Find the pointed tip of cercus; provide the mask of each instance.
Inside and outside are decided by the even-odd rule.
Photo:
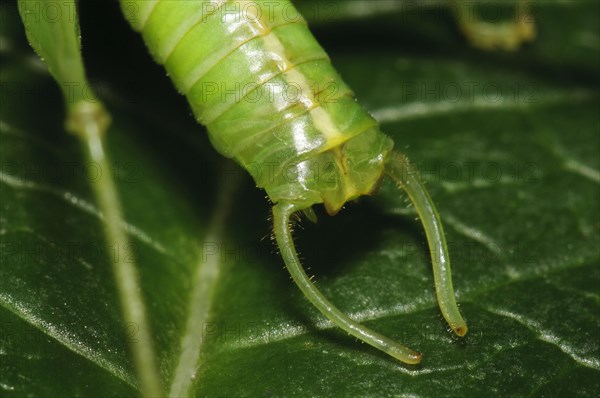
[[[467,334],[468,328],[466,324],[463,325],[454,327],[453,328],[455,334],[461,337],[465,336]]]
[[[411,354],[407,361],[404,361],[407,363],[411,365],[416,365],[420,364],[423,358],[423,354],[420,352],[416,352],[415,350],[415,352]]]

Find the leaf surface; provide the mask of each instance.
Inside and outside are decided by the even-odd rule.
[[[449,245],[458,300],[470,328],[466,339],[454,339],[447,329],[435,302],[429,256],[422,230],[404,196],[387,182],[377,196],[361,199],[331,219],[318,209],[319,224],[305,223],[295,231],[304,262],[324,293],[349,315],[425,354],[422,365],[406,366],[343,334],[313,309],[291,282],[270,240],[269,205],[242,170],[224,172],[201,127],[194,123],[185,104],[121,18],[117,6],[82,5],[82,33],[86,64],[114,118],[108,141],[133,247],[104,251],[101,218],[94,205],[88,168],[75,138],[63,132],[64,111],[59,89],[27,46],[21,26],[3,25],[0,58],[3,89],[0,116],[0,252],[0,387],[3,396],[74,396],[102,391],[115,396],[136,395],[136,379],[127,352],[127,339],[135,339],[135,325],[123,325],[109,266],[110,256],[136,254],[165,386],[173,382],[188,318],[195,271],[210,263],[220,267],[209,316],[196,331],[203,348],[195,367],[187,369],[194,377],[193,390],[197,396],[566,396],[595,396],[599,392],[600,176],[598,72],[598,7],[580,1],[568,6],[540,6],[538,41],[515,54],[487,53],[469,49],[448,22],[407,40],[392,32],[394,15],[404,21],[397,31],[432,23],[424,15],[393,14],[344,18],[316,26],[315,35],[322,40],[334,63],[364,105],[382,122],[382,128],[419,168],[442,217]],[[233,177],[239,186],[230,211],[216,198],[221,180]],[[211,215],[221,210],[230,212],[223,238],[212,239]],[[115,20],[110,32],[94,19]],[[119,46],[109,45],[106,37],[118,37]],[[2,4],[4,16],[17,10]],[[547,37],[564,36],[565,44]]]

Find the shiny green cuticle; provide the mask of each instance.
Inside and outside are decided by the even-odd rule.
[[[458,337],[466,334],[468,328],[457,307],[451,277],[449,256],[440,218],[431,199],[406,157],[392,150],[393,141],[381,132],[377,121],[356,101],[352,92],[332,66],[328,56],[311,33],[305,21],[289,1],[177,1],[121,0],[122,11],[134,29],[141,33],[146,44],[156,61],[163,65],[178,91],[186,96],[195,118],[207,127],[211,142],[221,154],[236,161],[252,175],[258,187],[265,189],[274,206],[273,211],[275,237],[285,263],[293,279],[309,301],[333,323],[355,337],[405,363],[418,364],[423,355],[381,335],[347,317],[322,295],[304,271],[296,253],[291,233],[290,217],[298,211],[313,217],[311,206],[322,203],[329,214],[334,215],[350,200],[375,192],[386,175],[407,192],[423,224],[431,250],[436,294],[442,314]]]

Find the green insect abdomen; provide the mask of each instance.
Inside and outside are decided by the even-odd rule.
[[[252,174],[258,186],[264,188],[273,202],[283,200],[310,205],[323,202],[331,214],[337,212],[346,201],[372,191],[382,176],[384,160],[392,146],[391,141],[379,132],[377,123],[356,101],[353,94],[333,68],[326,53],[311,34],[305,22],[289,1],[133,1],[121,0],[124,10],[133,5],[137,13],[125,12],[134,28],[141,32],[148,47],[157,61],[164,65],[178,90],[186,96],[197,120],[207,126],[212,144],[221,154],[234,159]]]

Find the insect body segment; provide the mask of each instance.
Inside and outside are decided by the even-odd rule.
[[[207,126],[211,142],[220,153],[237,161],[252,175],[258,186],[266,190],[274,206],[275,236],[285,262],[294,280],[308,299],[335,324],[356,337],[406,363],[419,363],[421,355],[351,320],[324,298],[304,272],[296,254],[290,230],[289,219],[297,211],[310,212],[311,205],[323,203],[330,215],[336,214],[347,201],[374,192],[386,172],[408,192],[423,221],[431,247],[435,247],[433,265],[438,301],[445,318],[457,334],[464,335],[467,329],[457,309],[451,282],[449,260],[439,217],[428,195],[414,175],[403,175],[408,166],[406,158],[392,152],[393,141],[381,132],[377,122],[355,100],[354,95],[332,66],[327,55],[308,29],[306,23],[289,1],[171,1],[121,1],[124,12],[135,29],[141,32],[150,51],[158,62],[164,65],[178,90],[186,96],[197,120]],[[133,7],[138,13],[126,12]]]
[[[259,187],[264,188],[274,203],[284,200],[308,206],[323,202],[329,213],[334,214],[349,200],[372,191],[383,172],[383,160],[393,143],[378,131],[376,122],[355,100],[352,92],[333,68],[326,53],[311,34],[303,18],[297,13],[290,13],[290,2],[208,1],[139,1],[140,14],[134,27],[140,31],[156,60],[164,65],[179,91],[186,96],[198,121],[207,126],[212,143],[221,154],[234,159],[252,174]]]

